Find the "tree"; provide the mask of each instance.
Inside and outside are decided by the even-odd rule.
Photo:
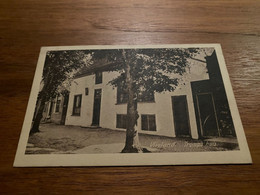
[[[136,128],[138,117],[139,119],[137,103],[143,99],[145,95],[157,92],[170,91],[174,91],[179,82],[180,75],[186,72],[188,65],[187,59],[191,57],[200,50],[192,48],[166,48],[164,49],[130,49],[104,50],[94,51],[93,54],[94,59],[101,58],[107,58],[107,60],[111,62],[112,70],[119,71],[120,75],[109,83],[115,87],[121,87],[127,95],[127,125],[125,146],[121,153],[150,152],[141,146],[139,142],[138,133]]]
[[[32,127],[30,131],[30,136],[39,131],[39,127],[43,112],[45,104],[45,102],[56,95],[58,87],[67,79],[72,76],[74,70],[78,69],[86,63],[86,55],[83,51],[75,50],[71,50],[67,51],[51,51],[47,52],[44,66],[41,84],[41,89],[38,95],[37,104],[38,102],[38,107],[33,123]]]

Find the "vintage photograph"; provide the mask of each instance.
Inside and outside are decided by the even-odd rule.
[[[23,157],[35,157],[45,158],[55,156],[55,159],[59,159],[59,155],[70,156],[84,154],[88,155],[101,154],[121,155],[137,153],[141,155],[162,154],[185,154],[189,155],[193,153],[206,154],[200,163],[207,162],[207,154],[235,152],[239,152],[241,148],[238,137],[238,133],[244,134],[237,108],[233,109],[230,104],[234,101],[232,89],[228,89],[225,85],[225,80],[230,84],[224,61],[220,60],[215,44],[202,46],[198,45],[142,47],[111,47],[107,46],[72,47],[43,48],[40,55],[33,88],[28,107],[31,113],[23,128]],[[54,165],[63,165],[61,161]],[[247,147],[246,140],[243,146]],[[193,161],[181,163],[188,164]],[[239,126],[239,132],[235,128]],[[144,164],[152,164],[144,161]],[[120,165],[120,161],[115,164]]]

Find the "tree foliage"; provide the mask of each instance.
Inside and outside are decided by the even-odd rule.
[[[66,80],[72,76],[73,71],[83,66],[86,62],[84,61],[85,57],[85,52],[77,50],[66,50],[62,51],[49,51],[47,52],[44,66],[43,70],[42,81],[43,87],[39,95],[43,95],[48,99],[56,95],[57,90],[60,85]]]
[[[72,76],[73,71],[81,67],[86,63],[85,58],[85,52],[77,50],[71,50],[67,51],[51,51],[47,52],[44,66],[43,71],[42,79],[41,83],[42,87],[38,95],[37,104],[38,104],[34,120],[32,127],[30,131],[30,135],[35,134],[33,133],[39,132],[39,127],[43,112],[46,101],[53,97],[57,94],[58,87],[67,79]],[[67,91],[63,89],[63,93],[67,93]]]
[[[138,97],[142,99],[141,95],[151,94],[153,92],[174,91],[179,81],[179,75],[183,75],[186,71],[188,67],[187,59],[191,58],[195,54],[199,51],[199,49],[193,48],[165,48],[161,49],[125,49],[126,56],[127,60],[131,67],[131,72],[133,89]],[[111,62],[114,71],[119,71],[120,75],[109,83],[115,87],[121,86],[123,89],[127,89],[126,85],[126,81],[125,60],[122,54],[122,48],[117,50],[99,50],[93,52],[93,59],[102,58],[107,58],[107,60]]]

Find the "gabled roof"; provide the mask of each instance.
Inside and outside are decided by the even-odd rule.
[[[104,59],[99,59],[94,61],[92,64],[88,64],[88,65],[83,67],[75,74],[75,78],[77,78],[89,75],[94,74],[97,72],[102,71],[109,71],[113,69],[116,64],[117,63],[112,63],[107,60],[108,59],[102,58]]]

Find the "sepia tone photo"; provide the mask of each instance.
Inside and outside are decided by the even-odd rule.
[[[20,157],[21,166],[51,166],[120,165],[182,164],[227,163],[250,163],[250,156],[228,76],[219,44],[198,45],[134,46],[118,47],[114,46],[64,47],[42,48],[36,72],[35,79],[23,129],[16,158],[23,156],[24,162]],[[211,159],[213,155],[227,156],[238,155],[233,159]],[[169,158],[164,162],[150,162],[146,160],[155,157]],[[38,160],[51,158],[51,163],[43,164]],[[75,162],[70,160],[80,155],[81,161]],[[198,161],[188,159],[197,154]],[[240,153],[246,153],[245,159],[239,157]],[[134,154],[132,163],[126,159]],[[26,157],[31,162],[36,158],[35,163],[26,163]],[[176,155],[184,156],[176,161]],[[119,158],[117,162],[112,163],[113,158]],[[67,158],[67,163],[61,160]],[[96,157],[102,161],[98,163]]]

